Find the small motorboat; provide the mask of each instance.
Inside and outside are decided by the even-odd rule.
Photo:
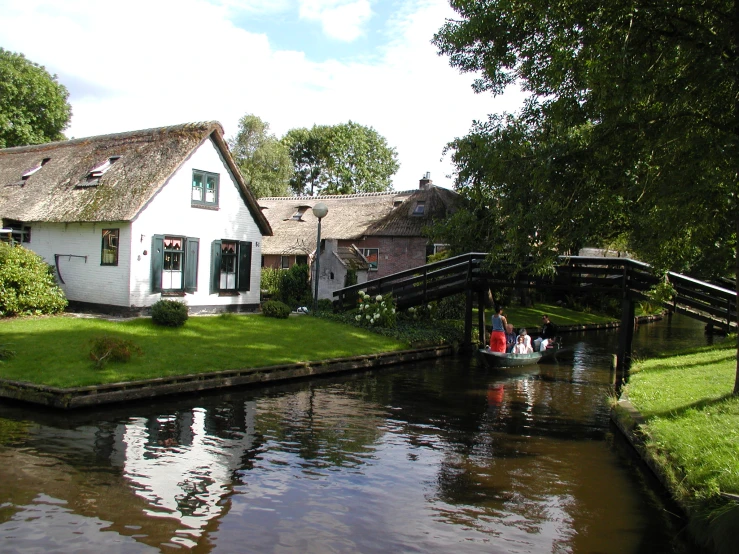
[[[541,352],[535,352],[527,354],[500,353],[491,351],[487,348],[478,350],[479,356],[488,368],[498,368],[502,369],[519,367],[538,364],[543,361],[551,361],[556,360],[557,356],[570,350],[566,348],[563,348],[560,341],[557,341],[553,347]]]

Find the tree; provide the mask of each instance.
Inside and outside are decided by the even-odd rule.
[[[510,246],[516,254],[532,253],[543,271],[556,254],[588,242],[622,236],[636,253],[659,268],[703,274],[726,274],[732,265],[739,278],[737,243],[739,232],[739,54],[739,2],[697,2],[681,0],[596,3],[580,0],[554,4],[540,0],[451,0],[460,19],[447,22],[433,38],[441,54],[449,55],[451,65],[463,71],[479,72],[473,88],[498,94],[518,83],[531,95],[520,113],[475,123],[470,134],[450,144],[458,170],[457,187],[463,192],[477,195],[497,208],[495,220],[519,231]],[[739,394],[739,349],[734,393]]]
[[[23,54],[17,54],[0,48],[0,148],[44,143],[64,139],[62,131],[68,127],[71,117],[71,107],[67,101],[69,93],[63,85],[57,82],[57,77],[48,73],[45,68],[26,59]]]
[[[228,141],[232,154],[250,189],[257,198],[272,196],[286,196],[290,194],[289,184],[293,169],[288,149],[282,142],[269,132],[269,124],[254,114],[246,114],[239,120],[239,132]]]
[[[372,128],[349,121],[348,123],[331,126],[315,126],[311,129],[301,128],[290,130],[283,139],[289,149],[294,166],[294,174],[291,185],[296,194],[345,194],[365,192],[381,192],[392,188],[391,177],[398,171],[397,151],[393,148],[388,146],[385,138]]]

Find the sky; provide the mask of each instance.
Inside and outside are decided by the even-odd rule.
[[[43,66],[69,89],[73,115],[66,137],[76,138],[199,121],[220,121],[227,139],[237,134],[239,117],[251,112],[270,124],[270,131],[279,138],[291,128],[354,122],[374,128],[397,150],[400,169],[392,179],[395,191],[416,188],[421,177],[429,171],[434,184],[451,188],[453,167],[448,155],[441,159],[445,144],[467,133],[473,121],[486,119],[488,114],[514,111],[521,103],[522,93],[513,90],[500,97],[472,92],[473,76],[450,68],[447,57],[439,56],[430,41],[446,19],[455,15],[445,0],[130,0],[116,3],[97,0],[0,0],[0,46]]]

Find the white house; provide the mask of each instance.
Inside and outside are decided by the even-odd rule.
[[[161,298],[182,299],[192,312],[251,311],[259,305],[262,236],[272,234],[271,228],[245,184],[224,141],[222,127],[216,122],[189,124],[0,150],[0,215],[4,228],[13,229],[13,238],[52,264],[72,308],[125,312],[141,312]]]

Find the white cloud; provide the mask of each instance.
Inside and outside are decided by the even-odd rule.
[[[229,137],[236,133],[239,117],[248,112],[262,117],[279,136],[291,128],[353,121],[373,127],[398,149],[401,168],[395,179],[395,189],[414,188],[425,171],[431,171],[435,184],[451,185],[444,176],[452,170],[449,161],[439,161],[445,143],[466,133],[472,120],[485,118],[488,113],[513,108],[520,95],[498,99],[471,93],[472,76],[460,76],[429,42],[433,34],[451,14],[446,0],[429,0],[404,4],[403,12],[396,16],[389,31],[392,41],[372,57],[373,62],[311,61],[303,52],[274,50],[266,35],[242,31],[229,21],[231,7],[202,0],[129,0],[124,9],[94,0],[4,0],[3,17],[0,21],[0,43],[8,50],[22,52],[31,60],[60,75],[60,80],[70,88],[74,119],[66,135],[79,137],[202,120],[219,120]]]
[[[350,42],[355,40],[364,34],[364,26],[372,16],[372,10],[369,0],[357,0],[348,2],[344,0],[300,0],[300,6],[299,13],[301,18],[311,21],[317,21],[321,23],[324,33],[331,38],[342,41]]]

